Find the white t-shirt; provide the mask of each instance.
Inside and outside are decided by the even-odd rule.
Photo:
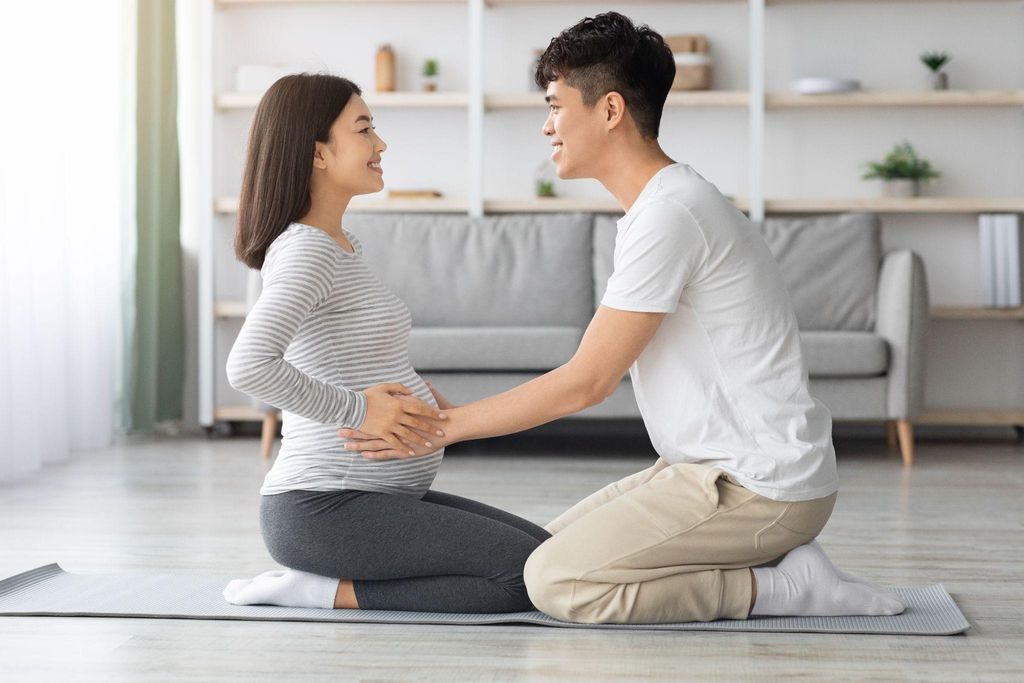
[[[618,310],[667,313],[660,328],[629,370],[638,405],[656,451],[671,464],[700,462],[725,470],[751,491],[778,501],[802,501],[827,496],[839,489],[829,410],[809,393],[807,369],[803,359],[795,314],[775,259],[755,226],[709,182],[687,165],[675,163],[657,172],[618,224],[613,271],[601,304]]]

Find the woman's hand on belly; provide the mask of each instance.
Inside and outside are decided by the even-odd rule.
[[[447,415],[412,395],[412,391],[401,384],[382,384],[363,390],[367,400],[366,416],[358,431],[388,444],[391,449],[406,453],[406,457],[415,457],[417,449],[429,448],[429,452],[437,451],[434,441],[445,435],[441,427]],[[342,436],[347,429],[337,432]]]

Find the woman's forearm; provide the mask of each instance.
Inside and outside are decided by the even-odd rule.
[[[304,373],[277,355],[273,349],[262,349],[260,341],[240,334],[227,362],[227,376],[232,387],[248,395],[282,410],[296,414],[316,422],[341,426],[359,427],[366,417],[367,399],[363,393],[328,384]]]

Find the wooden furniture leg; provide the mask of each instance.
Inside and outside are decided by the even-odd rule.
[[[891,451],[897,449],[897,428],[895,420],[886,420],[885,423],[887,445]]]
[[[904,466],[908,467],[912,465],[913,461],[914,449],[912,423],[908,420],[897,420],[897,428],[901,452]]]
[[[265,460],[269,460],[273,444],[276,437],[278,422],[278,414],[276,410],[268,410],[264,416],[262,430],[261,449],[262,455]]]

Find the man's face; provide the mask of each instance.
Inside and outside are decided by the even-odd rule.
[[[563,179],[595,177],[595,161],[600,158],[605,134],[605,120],[604,109],[600,101],[590,109],[584,105],[581,92],[565,82],[563,77],[548,84],[545,98],[549,105],[549,114],[542,130],[543,134],[551,139],[553,149],[551,157],[556,166],[558,177]]]

